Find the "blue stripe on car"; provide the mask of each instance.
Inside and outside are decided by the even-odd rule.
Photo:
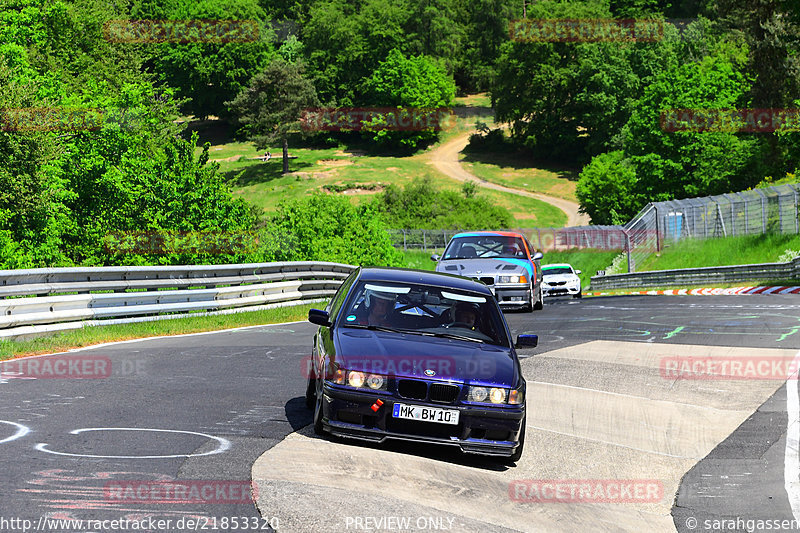
[[[528,274],[532,279],[533,276],[533,269],[532,265],[529,261],[521,259],[503,258],[495,258],[499,260],[513,264],[524,267],[527,270]]]

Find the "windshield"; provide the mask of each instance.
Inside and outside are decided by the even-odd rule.
[[[574,273],[571,267],[558,267],[546,268],[546,267],[542,269],[543,276],[555,275],[572,274]]]
[[[340,327],[362,328],[455,338],[504,346],[509,346],[502,316],[495,302],[491,298],[481,294],[415,284],[405,284],[381,282],[361,282],[356,289],[345,312],[341,314]]]
[[[477,235],[473,236],[456,237],[452,239],[444,253],[443,260],[473,258],[526,258],[524,241],[520,237],[492,235]]]

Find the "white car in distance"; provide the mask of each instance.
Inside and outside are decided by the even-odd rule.
[[[582,271],[573,269],[571,265],[567,264],[551,264],[542,266],[542,291],[545,296],[554,296],[571,295],[575,298],[582,298],[581,280],[578,275]]]

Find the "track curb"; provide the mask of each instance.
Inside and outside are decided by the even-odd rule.
[[[586,296],[603,296],[648,295],[705,296],[728,295],[762,295],[785,294],[800,294],[800,286],[760,286],[754,287],[715,288],[677,289],[639,291],[617,292],[590,292],[583,294]]]

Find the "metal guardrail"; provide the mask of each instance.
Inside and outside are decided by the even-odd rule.
[[[247,310],[266,305],[314,300],[331,296],[355,267],[350,265],[324,262],[288,262],[277,263],[224,265],[62,268],[0,271],[0,339],[27,337],[59,330],[80,327],[88,320],[93,324],[103,323],[105,319],[124,319],[109,321],[114,323],[173,318],[175,313],[204,312],[213,314],[238,309]]]
[[[730,283],[749,282],[767,280],[781,280],[800,279],[800,258],[796,258],[792,262],[693,268],[632,273],[597,276],[591,277],[591,288],[601,290],[610,289],[681,286],[695,285],[711,283]]]

